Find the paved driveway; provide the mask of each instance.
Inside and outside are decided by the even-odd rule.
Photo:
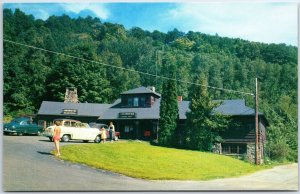
[[[58,160],[49,153],[54,147],[53,143],[49,142],[47,138],[38,136],[3,136],[3,176],[2,178],[4,191],[109,191],[173,191],[196,190],[200,191],[207,190],[238,190],[242,191],[247,190],[298,190],[298,164],[294,164],[276,167],[272,169],[257,172],[253,174],[235,178],[219,179],[207,181],[149,181],[132,178],[102,170],[99,170],[82,165],[73,164]],[[61,143],[62,146],[71,143]]]

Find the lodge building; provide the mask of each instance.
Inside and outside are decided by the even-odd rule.
[[[53,119],[60,118],[69,118],[79,120],[87,123],[92,122],[103,123],[107,124],[112,121],[117,131],[120,131],[122,139],[137,139],[146,140],[157,139],[157,133],[159,129],[159,114],[161,95],[155,91],[155,87],[139,87],[134,89],[121,93],[119,98],[112,104],[80,103],[76,103],[68,101],[64,102],[57,102],[43,101],[37,115],[37,120],[47,126],[52,125]],[[245,105],[245,100],[238,99],[236,100],[225,100],[214,110],[225,115],[230,115],[237,125],[226,130],[222,134],[223,142],[214,146],[214,152],[222,154],[244,154],[250,161],[254,162],[255,158],[255,110]],[[259,127],[260,131],[259,142],[260,158],[263,158],[264,146],[266,140],[265,129],[268,124],[266,119],[262,113],[259,113]],[[183,131],[186,118],[186,114],[189,110],[189,105],[190,101],[183,101],[181,97],[178,98],[179,118],[179,126]]]

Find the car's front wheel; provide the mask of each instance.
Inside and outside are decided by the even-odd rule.
[[[114,139],[116,141],[120,140],[119,139],[118,136],[115,136]]]
[[[54,141],[53,140],[53,138],[51,137],[49,137],[50,142]]]
[[[97,136],[96,137],[94,140],[95,143],[99,143],[100,141],[101,140],[99,135]]]
[[[68,135],[63,135],[61,139],[63,142],[68,142],[70,140],[70,136]]]

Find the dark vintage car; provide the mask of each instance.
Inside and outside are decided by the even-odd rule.
[[[21,118],[16,118],[14,119],[9,123],[4,124],[3,129],[3,133],[6,134],[15,134],[19,135],[28,134],[35,134],[40,135],[43,131],[43,126],[39,126],[35,123],[34,123],[32,119],[28,117],[19,117]]]
[[[103,126],[106,130],[107,139],[110,139],[109,130],[109,129],[108,125],[100,123],[89,123],[89,126],[94,128],[98,128],[100,131]],[[120,132],[116,131],[115,130],[115,135],[114,140],[117,141],[118,141],[119,138],[120,140]]]

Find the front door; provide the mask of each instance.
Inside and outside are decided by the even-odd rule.
[[[131,124],[125,124],[124,127],[124,136],[122,136],[126,139],[133,139],[134,137],[134,126]]]

